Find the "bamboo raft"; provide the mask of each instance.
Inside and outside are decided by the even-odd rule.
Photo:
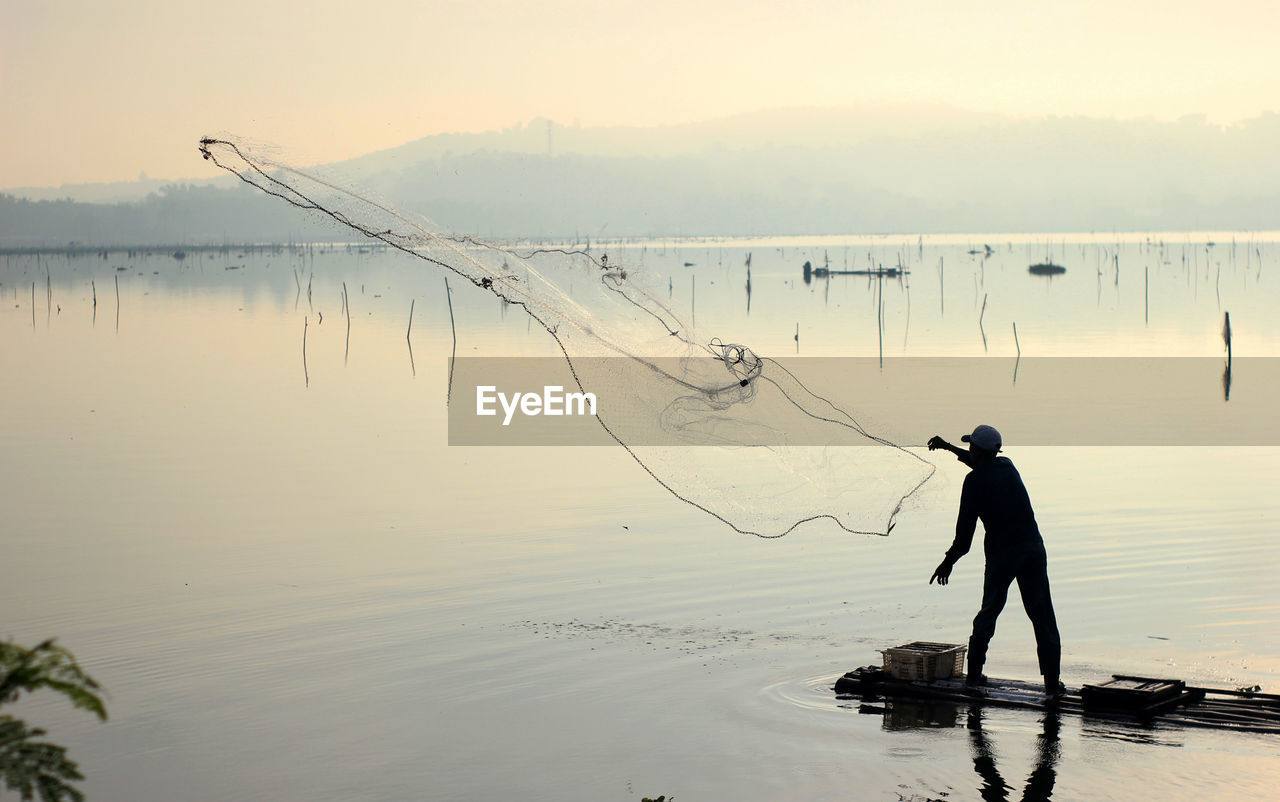
[[[961,674],[929,679],[902,679],[894,676],[885,667],[867,666],[850,671],[837,680],[833,689],[840,699],[885,700],[905,700],[961,706],[989,706],[1026,709],[1132,721],[1148,725],[1164,724],[1280,735],[1280,695],[1263,693],[1250,689],[1229,690],[1187,686],[1182,680],[1114,675],[1110,681],[1070,688],[1064,696],[1047,697],[1041,684],[1012,679],[989,678],[983,687],[967,687]],[[873,707],[867,712],[883,712]]]

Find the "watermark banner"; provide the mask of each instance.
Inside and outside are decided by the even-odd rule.
[[[617,357],[566,359],[551,357],[465,357],[454,360],[449,445],[522,445],[737,446],[924,445],[933,434],[954,441],[981,422],[997,426],[1007,445],[1132,446],[1280,446],[1280,358],[1175,358],[855,358],[839,357],[766,359],[748,369],[710,357],[637,359]]]

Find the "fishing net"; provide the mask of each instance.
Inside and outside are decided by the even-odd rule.
[[[573,248],[515,248],[441,232],[424,219],[311,170],[301,170],[248,143],[206,138],[198,145],[204,157],[258,189],[458,277],[525,311],[557,344],[580,391],[626,402],[598,404],[595,417],[600,427],[672,496],[701,510],[739,532],[768,538],[784,536],[806,521],[828,520],[850,533],[888,535],[905,502],[922,487],[935,470],[930,461],[865,429],[847,407],[857,399],[828,399],[815,392],[793,370],[742,345],[700,336],[660,297],[669,280],[643,267]]]

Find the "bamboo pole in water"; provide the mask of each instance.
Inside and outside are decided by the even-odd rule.
[[[1015,367],[1013,373],[1013,377],[1012,381],[1016,386],[1016,378],[1019,366],[1020,366],[1020,345],[1017,334],[1016,325],[1016,320],[1013,324],[1013,334],[1015,341],[1015,345],[1017,349],[1017,355],[1015,361]]]
[[[883,283],[882,275],[877,281],[876,301],[877,309],[878,343],[878,363],[880,368],[883,369],[883,344],[884,322]]]
[[[308,323],[308,318],[304,317],[304,333],[302,343],[302,357],[304,369],[304,376],[305,386],[309,388],[309,373],[307,369],[306,350],[306,338]]]
[[[1222,334],[1227,352],[1227,363],[1229,368],[1231,363],[1231,350],[1232,333],[1228,311],[1224,313],[1224,322]]]
[[[987,349],[987,342],[983,325],[983,318],[985,314],[985,307],[986,307],[989,294],[984,293],[982,306],[980,312],[979,322],[980,332],[982,336],[984,347],[984,353]]]
[[[451,400],[451,393],[452,379],[456,354],[456,326],[451,299],[451,291],[446,275],[444,279],[446,290],[446,295],[450,317],[452,338],[452,348],[449,367],[446,404],[448,405]]]
[[[411,305],[408,326],[406,334],[406,341],[408,348],[411,364],[411,372],[416,378],[416,367],[414,363],[412,348],[411,336],[413,313],[416,299],[411,299]]]
[[[344,301],[343,305],[346,312],[346,319],[347,323],[344,353],[344,366],[346,365],[349,357],[350,314],[348,294],[346,285],[344,280],[343,285],[343,297]],[[310,302],[310,281],[308,291]]]

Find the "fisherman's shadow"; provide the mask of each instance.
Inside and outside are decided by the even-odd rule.
[[[984,711],[979,705],[966,710],[955,706],[912,703],[895,703],[883,709],[882,725],[886,730],[941,729],[965,726],[969,736],[973,766],[981,781],[979,797],[986,802],[1009,802],[1017,798],[1025,802],[1046,802],[1051,799],[1057,778],[1057,766],[1060,756],[1060,712],[1047,709],[1042,716],[1043,731],[1036,736],[1035,765],[1025,780],[1020,797],[1015,795],[1017,789],[1006,781],[998,769],[995,748],[983,727]]]

